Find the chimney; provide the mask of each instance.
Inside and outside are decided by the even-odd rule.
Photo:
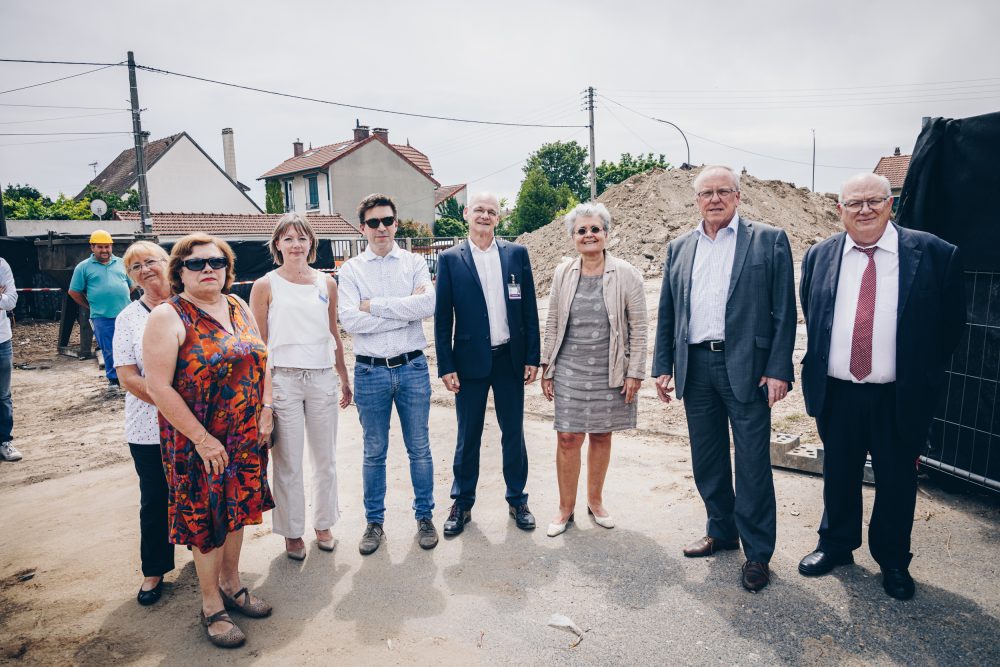
[[[388,129],[384,128],[373,128],[372,132],[375,137],[387,144],[388,144]]]
[[[232,128],[222,128],[222,139],[224,155],[224,166],[226,174],[235,182],[237,181],[237,176],[235,155],[234,140],[233,132]]]
[[[354,133],[354,141],[358,142],[367,139],[369,136],[369,127],[357,124],[353,131]]]
[[[895,156],[900,156],[901,154],[901,152],[900,147],[896,147],[893,154]]]
[[[303,144],[299,138],[293,144],[293,157],[299,156],[303,154]]]

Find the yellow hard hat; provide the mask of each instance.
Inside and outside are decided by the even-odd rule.
[[[107,231],[98,229],[91,234],[89,241],[90,244],[112,244],[113,240],[111,236]]]

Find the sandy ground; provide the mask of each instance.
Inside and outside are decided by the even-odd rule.
[[[386,527],[388,541],[374,556],[360,557],[356,547],[364,527],[360,469],[362,454],[360,428],[353,405],[341,413],[338,449],[342,518],[334,530],[341,543],[332,555],[311,544],[303,564],[284,558],[281,538],[270,533],[270,521],[247,530],[242,562],[245,581],[276,608],[266,620],[237,619],[250,639],[244,649],[225,653],[208,645],[196,620],[199,604],[191,555],[180,548],[161,603],[146,609],[133,599],[139,583],[137,480],[123,439],[121,399],[107,397],[94,362],[54,357],[54,325],[18,328],[17,361],[32,360],[37,368],[13,371],[17,443],[26,459],[0,468],[0,663],[35,665],[86,664],[438,664],[1000,664],[1000,590],[996,560],[1000,538],[1000,501],[994,496],[928,481],[921,484],[914,527],[912,572],[918,583],[917,598],[904,604],[886,597],[876,567],[864,547],[856,553],[857,565],[820,579],[804,579],[794,570],[800,557],[812,549],[821,508],[820,478],[775,470],[780,531],[771,586],[754,596],[739,588],[740,554],[731,551],[709,559],[684,559],[680,548],[703,533],[704,511],[691,477],[682,406],[658,404],[649,381],[642,388],[639,430],[617,435],[605,499],[619,526],[608,532],[586,519],[582,500],[577,524],[557,539],[518,530],[505,512],[496,424],[486,427],[478,504],[466,532],[426,553],[417,546],[405,454],[397,422],[392,430]],[[540,526],[545,527],[557,507],[551,410],[535,383],[528,392],[526,433],[531,461],[528,490]],[[431,422],[438,528],[448,507],[455,428],[453,401],[435,380]],[[775,412],[775,427],[816,440],[796,390]],[[545,625],[553,613],[565,614],[588,632],[574,649],[571,635]],[[865,489],[869,512],[873,490]]]

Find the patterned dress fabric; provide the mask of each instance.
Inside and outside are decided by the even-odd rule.
[[[168,487],[168,517],[171,543],[196,547],[203,553],[222,546],[228,534],[246,525],[261,524],[262,512],[275,507],[267,481],[267,449],[258,444],[257,420],[261,410],[267,352],[253,325],[251,317],[234,297],[227,295],[233,332],[229,333],[211,316],[187,300],[175,295],[169,302],[180,316],[187,335],[179,350],[173,386],[202,425],[225,446],[230,462],[221,476],[211,477],[195,450],[194,444],[159,414],[161,449]]]
[[[555,412],[554,429],[560,432],[581,433],[602,433],[636,428],[638,396],[630,404],[626,404],[620,388],[609,388],[609,353],[611,329],[603,296],[603,276],[581,276],[570,310],[565,336],[554,362],[554,374]]]

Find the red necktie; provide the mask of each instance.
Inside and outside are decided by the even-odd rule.
[[[855,246],[857,250],[867,255],[868,261],[862,276],[853,331],[850,365],[850,372],[858,381],[862,381],[872,372],[872,345],[876,290],[876,267],[874,259],[876,247],[862,248]]]

